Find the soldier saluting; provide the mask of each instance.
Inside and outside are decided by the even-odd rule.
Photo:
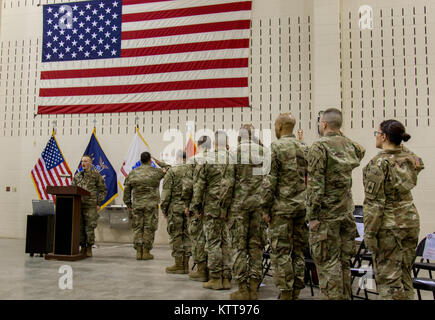
[[[137,252],[136,260],[148,260],[154,258],[150,251],[153,247],[154,237],[158,224],[158,207],[160,200],[159,188],[160,180],[164,177],[166,170],[169,166],[163,162],[154,159],[159,166],[164,168],[156,168],[151,166],[151,155],[148,151],[141,154],[141,166],[131,171],[128,175],[124,183],[124,195],[123,200],[129,210],[133,212],[133,220],[134,246]]]

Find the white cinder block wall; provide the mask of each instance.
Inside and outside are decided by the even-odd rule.
[[[76,168],[95,124],[99,141],[115,169],[119,170],[133,136],[136,122],[154,154],[159,155],[168,143],[163,141],[163,133],[170,128],[177,128],[185,132],[185,121],[195,121],[197,129],[239,128],[242,123],[251,122],[260,130],[273,128],[273,121],[279,113],[290,111],[297,117],[297,129],[303,129],[305,140],[311,144],[317,136],[316,124],[318,111],[331,106],[342,107],[345,116],[344,133],[362,144],[368,149],[363,166],[376,154],[373,132],[383,119],[396,118],[405,123],[412,138],[408,144],[411,149],[423,157],[426,165],[414,194],[416,204],[421,216],[421,235],[435,231],[435,219],[431,209],[435,206],[434,168],[435,164],[435,144],[431,138],[435,120],[430,105],[434,98],[431,86],[434,82],[435,34],[434,28],[435,2],[428,0],[403,1],[399,0],[253,0],[250,70],[249,80],[252,109],[183,110],[127,113],[68,115],[36,115],[39,67],[41,59],[42,7],[37,4],[69,2],[46,0],[0,0],[0,147],[3,151],[0,193],[0,237],[25,238],[26,215],[31,213],[31,199],[37,198],[29,173],[48,140],[55,123],[57,131],[57,139],[72,170]],[[132,241],[131,233],[100,226],[97,231],[97,241]],[[360,30],[358,10],[361,5],[372,5],[374,15],[374,30]],[[354,202],[361,205],[363,199],[361,168],[354,173]],[[167,243],[166,223],[161,216],[156,243]],[[15,187],[17,192],[5,192],[6,186]],[[122,204],[122,193],[120,189],[116,204]]]

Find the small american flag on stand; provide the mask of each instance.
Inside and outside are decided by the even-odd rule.
[[[38,114],[126,112],[199,108],[249,107],[248,66],[252,1],[241,0],[95,0],[70,3],[43,5],[43,41],[41,75],[38,109]]]
[[[71,184],[71,178],[62,178],[61,175],[68,175],[72,178],[72,174],[64,158],[53,133],[49,141],[31,172],[31,177],[40,200],[53,200],[54,198],[52,194],[47,194],[46,189],[47,186],[67,186]]]

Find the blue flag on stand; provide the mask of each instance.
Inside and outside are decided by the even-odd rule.
[[[106,197],[100,206],[100,211],[111,202],[118,195],[117,180],[117,175],[111,164],[102,149],[97,139],[96,135],[95,128],[94,129],[90,141],[83,155],[89,155],[92,159],[92,169],[98,172],[103,178],[105,182],[107,190],[107,195]],[[83,169],[80,161],[79,167],[76,173],[82,171]]]

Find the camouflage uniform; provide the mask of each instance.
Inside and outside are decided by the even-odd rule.
[[[221,200],[225,204],[220,207],[229,206],[228,217],[228,225],[231,237],[231,243],[233,250],[233,276],[239,285],[239,288],[249,282],[251,287],[256,283],[258,284],[262,278],[262,259],[264,248],[267,242],[266,235],[266,224],[263,219],[262,201],[261,196],[263,192],[262,183],[264,175],[261,173],[263,158],[266,149],[260,145],[251,141],[242,141],[237,148],[237,163],[228,166],[222,187]]]
[[[321,290],[328,299],[350,299],[351,292],[350,260],[355,252],[355,245],[356,227],[353,215],[354,207],[351,191],[352,181],[352,170],[359,166],[366,150],[360,145],[337,133],[329,133],[313,144],[310,149],[308,157],[307,213],[307,221],[318,220],[320,224],[317,230],[309,230],[309,240],[312,256],[318,269]]]
[[[231,279],[231,266],[229,238],[228,228],[226,224],[226,212],[219,207],[219,195],[220,197],[222,175],[230,160],[230,153],[226,151],[215,151],[209,153],[204,159],[204,163],[200,165],[197,179],[194,185],[194,191],[192,201],[190,205],[190,210],[195,213],[199,213],[202,209],[204,213],[204,229],[206,240],[206,249],[208,260],[209,277],[213,279],[221,279],[219,278]]]
[[[131,171],[125,180],[124,185],[124,194],[123,201],[129,208],[133,208],[133,221],[134,243],[135,250],[142,248],[150,251],[153,246],[155,232],[158,226],[158,207],[160,199],[159,190],[160,181],[165,175],[162,169],[153,167],[147,164],[142,164],[141,166]],[[133,202],[131,200],[133,191]]]
[[[373,253],[374,271],[379,294],[381,299],[408,300],[414,300],[414,293],[411,275],[411,270],[415,255],[415,250],[418,242],[419,230],[419,216],[416,208],[413,203],[411,191],[417,184],[417,176],[424,167],[422,159],[408,150],[400,148],[396,150],[387,150],[379,152],[367,165],[363,171],[363,175],[365,191],[365,197],[363,209],[365,230],[364,235],[366,245]]]
[[[188,219],[184,212],[185,208],[185,204],[182,198],[182,187],[183,181],[188,169],[188,165],[178,165],[170,168],[166,174],[163,183],[163,187],[160,206],[162,211],[167,217],[167,230],[170,238],[169,242],[172,249],[172,257],[189,257],[191,254],[191,244],[187,228],[188,226]]]
[[[264,182],[265,198],[266,206],[270,211],[270,228],[272,253],[271,258],[274,269],[274,280],[278,289],[289,291],[292,296],[294,291],[296,297],[299,290],[304,288],[305,263],[304,254],[308,240],[308,229],[306,223],[305,188],[305,178],[307,171],[307,158],[308,148],[293,135],[283,136],[271,145],[271,170]]]
[[[80,247],[91,247],[95,242],[95,233],[94,231],[97,226],[98,215],[97,212],[97,208],[105,198],[107,194],[107,189],[103,177],[97,172],[91,169],[90,171],[84,170],[74,176],[72,183],[74,185],[82,188],[90,192],[90,196],[82,196],[81,210]]]
[[[203,228],[203,216],[196,214],[189,218],[188,232],[191,240],[191,252],[194,263],[198,265],[201,263],[206,261],[207,257],[205,249],[206,237]],[[185,202],[185,207],[189,209],[193,194],[193,187],[199,173],[199,166],[196,165],[203,163],[204,159],[207,155],[207,151],[196,155],[188,160],[188,169],[186,173],[185,178],[183,181],[183,191],[182,197]]]

